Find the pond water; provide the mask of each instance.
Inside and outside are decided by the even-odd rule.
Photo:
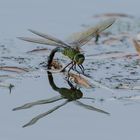
[[[140,104],[140,75],[139,68],[140,70],[139,57],[135,49],[132,40],[140,31],[139,0],[120,1],[104,0],[100,1],[94,0],[75,0],[67,1],[61,0],[57,1],[51,0],[26,0],[22,1],[16,0],[11,1],[5,0],[0,0],[0,16],[1,20],[0,25],[0,66],[4,68],[0,72],[0,131],[0,139],[4,140],[27,139],[32,139],[36,140],[45,138],[51,140],[62,139],[78,139],[82,140],[86,139],[123,140],[125,139],[130,140],[134,139],[136,140],[140,138],[140,127],[139,123],[140,114],[139,110]],[[47,46],[24,42],[15,38],[21,36],[34,36],[26,29],[33,29],[46,33],[52,34],[57,37],[62,39],[67,39],[70,34],[84,29],[97,22],[106,18],[105,13],[123,13],[133,16],[129,17],[118,17],[116,23],[106,31],[109,35],[102,34],[98,44],[95,44],[93,40],[81,48],[86,57],[84,65],[86,74],[90,75],[91,81],[95,81],[102,86],[97,86],[88,88],[83,86],[73,89],[66,79],[64,73],[47,73],[41,63],[46,62],[52,46]],[[36,116],[46,112],[49,114],[32,125],[24,128],[22,127]],[[67,58],[58,53],[55,58],[59,58],[59,62],[67,65]],[[32,101],[35,103],[26,105],[27,109],[16,111],[12,110]],[[37,51],[26,53],[37,48],[47,48],[47,50]],[[10,84],[14,85],[10,93],[9,88]],[[34,104],[38,105],[31,108],[27,107]]]

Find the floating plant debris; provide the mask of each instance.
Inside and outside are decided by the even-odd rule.
[[[134,18],[134,16],[122,13],[104,13],[106,14],[102,14],[93,16],[94,17],[99,17],[97,18],[106,17],[116,17],[129,18]]]
[[[73,82],[74,80],[74,84],[75,82],[76,84],[86,88],[92,88],[93,86],[94,85],[90,85],[92,84],[86,79],[81,76],[76,74],[70,73],[70,78]]]
[[[59,70],[62,69],[62,64],[57,60],[53,60],[51,64],[51,69],[55,69]]]
[[[134,39],[133,40],[134,46],[139,56],[140,56],[140,42]]]
[[[5,81],[7,79],[15,78],[15,75],[0,75],[0,81]]]
[[[13,72],[20,73],[28,72],[30,71],[26,68],[23,68],[11,66],[0,66],[0,70],[5,71]]]

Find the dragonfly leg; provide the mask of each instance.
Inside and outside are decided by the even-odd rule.
[[[83,74],[85,70],[83,65],[81,63],[82,70],[83,68]]]
[[[73,70],[77,72],[78,72],[76,68],[76,63],[73,67]]]
[[[74,85],[72,84],[70,80],[67,80],[68,84],[71,88],[71,89],[75,89]]]
[[[80,77],[80,73],[76,68],[76,63],[73,67],[73,70],[77,72],[79,75]]]
[[[76,65],[74,65],[72,69],[75,71],[76,71]]]
[[[69,81],[70,74],[69,73],[71,69],[72,69],[75,64],[75,63],[72,62],[72,66],[69,68],[68,73],[68,79]]]
[[[82,64],[80,65],[78,65],[84,75],[84,70],[85,70]]]
[[[72,61],[64,67],[61,71],[62,72],[64,72],[67,67],[73,63],[73,61]]]

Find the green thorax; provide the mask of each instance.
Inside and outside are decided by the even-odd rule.
[[[72,48],[65,48],[62,53],[66,56],[68,57],[72,60],[73,60],[76,54],[81,53],[79,51]]]
[[[71,89],[63,88],[59,88],[59,90],[58,90],[62,97],[69,100],[69,101],[76,100],[82,98],[83,94],[79,89]]]

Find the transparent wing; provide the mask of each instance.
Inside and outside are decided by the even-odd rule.
[[[29,31],[37,35],[46,39],[57,43],[58,44],[62,45],[64,47],[70,47],[70,46],[59,39],[56,38],[52,36],[45,33],[46,34],[33,30],[29,29]]]
[[[56,106],[50,110],[44,113],[40,114],[33,118],[33,119],[23,126],[24,127],[26,127],[34,124],[40,119],[46,116],[55,111],[61,107],[67,104],[69,101],[65,101],[65,102],[57,106]]]
[[[114,23],[116,19],[115,18],[111,18],[106,20],[105,20],[97,24],[96,26],[88,28],[88,29],[82,32],[76,33],[74,34],[72,38],[73,38],[72,41],[66,41],[73,47],[80,47],[84,45],[94,37],[109,27]]]
[[[16,37],[19,39],[24,41],[36,43],[41,44],[55,46],[60,47],[64,47],[63,46],[53,41],[45,39],[38,38],[24,37]]]
[[[109,115],[111,113],[109,113],[105,111],[94,107],[89,105],[87,105],[79,101],[75,101],[76,104],[86,109],[99,112],[102,113]]]
[[[39,36],[45,38],[43,39],[36,38],[24,37],[18,37],[19,39],[30,42],[42,44],[54,46],[63,47],[63,48],[68,47],[73,47],[75,48],[80,47],[84,45],[94,37],[104,30],[111,26],[115,21],[115,18],[110,18],[112,19],[108,19],[100,23],[96,26],[88,28],[86,31],[82,32],[80,32],[74,35],[74,40],[70,42],[68,41],[69,43],[68,44],[52,36],[47,34],[41,33],[37,31],[29,29],[29,31]]]
[[[39,100],[34,102],[28,103],[25,104],[19,107],[14,108],[13,111],[25,109],[31,108],[32,107],[38,105],[46,104],[55,102],[64,98],[60,96],[56,96],[49,99],[41,100]]]

